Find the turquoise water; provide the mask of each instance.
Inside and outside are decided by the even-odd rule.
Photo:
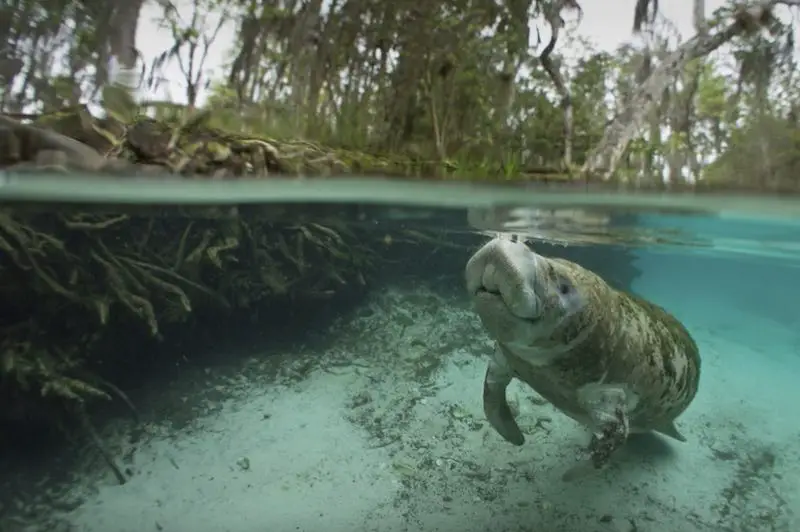
[[[157,346],[132,334],[110,339],[111,347],[141,340],[136,359],[114,374],[143,419],[137,425],[123,408],[111,406],[91,413],[97,430],[126,479],[121,486],[91,443],[82,440],[10,447],[0,470],[0,523],[8,530],[41,530],[56,525],[84,531],[311,530],[614,531],[788,531],[800,529],[800,424],[797,420],[800,368],[800,202],[791,199],[633,194],[550,188],[502,188],[349,180],[233,182],[31,179],[6,176],[0,184],[0,200],[14,216],[46,221],[81,211],[112,217],[118,212],[160,222],[180,218],[206,226],[211,207],[245,221],[268,212],[279,229],[341,223],[375,250],[380,264],[358,289],[341,298],[282,302],[280,307],[247,311],[234,322],[217,318],[190,326],[190,333],[164,330]],[[701,350],[702,370],[698,395],[678,422],[686,443],[655,436],[634,439],[616,454],[608,468],[570,483],[561,479],[588,444],[588,432],[516,380],[508,393],[527,443],[516,448],[493,431],[482,410],[483,377],[493,345],[467,296],[463,274],[468,260],[489,238],[515,235],[542,255],[566,258],[601,275],[613,287],[635,293],[665,308],[685,325]],[[26,282],[3,252],[3,281]],[[261,266],[238,259],[223,266],[247,272]],[[75,239],[64,240],[74,258],[89,252]],[[135,319],[119,310],[133,331]]]

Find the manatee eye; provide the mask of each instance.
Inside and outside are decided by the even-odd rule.
[[[570,279],[560,276],[557,280],[556,289],[558,293],[559,304],[568,317],[580,311],[583,307],[585,302],[580,291]]]
[[[561,295],[568,295],[572,290],[572,285],[568,282],[564,279],[560,280],[558,286],[558,290]]]

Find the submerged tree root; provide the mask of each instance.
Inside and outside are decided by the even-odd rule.
[[[122,484],[125,478],[88,420],[88,405],[95,399],[121,399],[136,414],[134,405],[121,389],[84,370],[90,363],[110,354],[96,351],[104,335],[140,326],[144,336],[159,339],[176,324],[190,326],[197,316],[271,307],[277,301],[313,301],[363,289],[381,264],[375,249],[385,246],[385,234],[373,235],[337,218],[339,211],[315,206],[314,217],[283,219],[285,209],[249,210],[243,216],[238,208],[217,206],[166,210],[153,207],[146,211],[106,212],[38,212],[0,208],[0,331],[0,393],[0,397],[29,397],[32,402],[44,397],[65,405]],[[6,158],[5,169],[22,170],[21,165],[36,169],[41,156],[64,151],[63,170],[86,169],[79,159],[86,154],[89,166],[104,172],[155,169],[163,173],[180,173],[209,178],[307,173],[319,175],[344,169],[340,154],[308,142],[250,138],[213,129],[204,124],[205,118],[170,123],[141,118],[130,124],[101,123],[79,108],[77,121],[69,112],[64,117],[48,116],[29,127],[7,117],[0,121],[6,135],[27,135],[25,149]],[[137,356],[131,346],[118,346],[125,356]],[[8,410],[0,403],[0,418]]]
[[[112,455],[106,448],[94,427],[86,410],[82,403],[78,403],[75,408],[75,415],[85,433],[89,437],[92,444],[114,475],[120,485],[126,484],[127,479],[122,470],[117,464]]]
[[[144,325],[148,335],[160,338],[164,324],[185,322],[192,314],[261,305],[276,297],[325,297],[366,284],[365,279],[376,266],[374,253],[361,241],[361,237],[333,220],[328,227],[323,220],[296,225],[282,225],[270,220],[232,218],[213,220],[182,218],[136,218],[128,214],[103,215],[79,214],[22,214],[7,210],[0,212],[0,268],[6,278],[16,278],[19,282],[0,286],[4,315],[30,316],[30,321],[5,325],[0,317],[2,387],[17,387],[24,392],[82,406],[74,411],[78,421],[95,441],[96,435],[86,421],[83,403],[94,398],[119,398],[135,413],[133,402],[117,387],[83,371],[95,341],[114,320],[118,324],[125,314]],[[107,452],[101,449],[105,461],[115,468]],[[51,335],[47,324],[58,325]]]

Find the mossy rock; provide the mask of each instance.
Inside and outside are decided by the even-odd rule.
[[[328,176],[336,174],[372,174],[393,176],[414,175],[414,163],[404,157],[380,155],[326,147],[306,140],[284,140],[267,137],[256,137],[223,130],[209,126],[212,117],[210,111],[185,112],[182,119],[160,120],[139,116],[127,123],[111,118],[99,119],[92,116],[86,108],[78,107],[42,116],[30,124],[24,124],[7,117],[0,117],[0,168],[12,170],[72,170],[121,173],[172,174],[200,178],[222,178],[282,176]]]

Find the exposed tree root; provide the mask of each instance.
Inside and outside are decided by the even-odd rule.
[[[93,230],[100,230],[105,229],[115,224],[129,220],[129,215],[123,214],[118,216],[112,217],[105,220],[94,222],[88,222],[81,220],[69,220],[62,218],[66,227],[70,229]]]

